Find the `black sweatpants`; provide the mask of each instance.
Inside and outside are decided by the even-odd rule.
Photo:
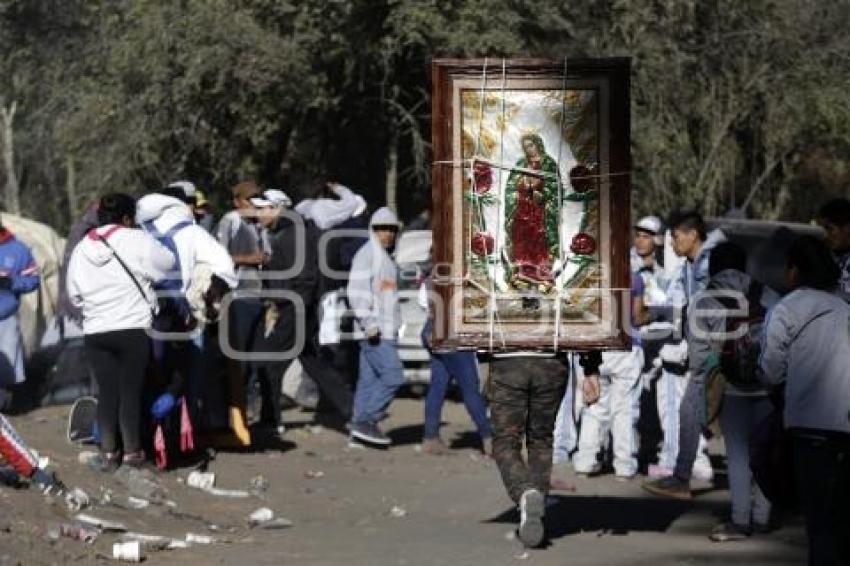
[[[150,355],[150,340],[143,329],[129,329],[95,334],[85,335],[85,349],[99,387],[97,420],[101,437],[101,449],[105,452],[115,452],[122,447],[124,455],[142,450],[140,423],[143,384]]]
[[[280,425],[281,401],[281,388],[283,376],[295,357],[299,359],[303,368],[316,383],[323,398],[330,403],[339,415],[346,421],[350,420],[353,401],[352,388],[345,374],[335,366],[318,345],[318,323],[314,310],[308,311],[306,318],[304,342],[303,347],[296,352],[291,351],[296,347],[295,329],[296,317],[289,305],[285,304],[271,333],[259,340],[255,351],[272,353],[293,352],[292,359],[265,362],[260,373],[260,383],[263,394],[263,419],[270,424]]]
[[[846,566],[850,565],[850,490],[850,435],[846,434],[814,431],[803,432],[795,430],[793,434],[794,444],[793,452],[798,492],[801,499],[809,542],[809,566]]]

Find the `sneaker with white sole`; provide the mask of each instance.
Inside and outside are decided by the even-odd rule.
[[[648,468],[648,472],[647,474],[650,479],[657,479],[669,477],[673,475],[674,471],[673,469],[659,464],[651,464]]]
[[[691,476],[694,480],[707,483],[712,483],[714,476],[713,468],[698,467],[693,467]]]
[[[520,501],[520,512],[521,516],[519,526],[517,530],[517,536],[524,546],[531,548],[537,547],[542,543],[544,536],[543,518],[545,511],[545,500],[543,494],[539,491],[535,489],[530,489],[523,492]]]
[[[377,424],[373,423],[351,423],[350,436],[359,440],[372,444],[383,446],[387,446],[391,444],[391,439],[381,431]]]

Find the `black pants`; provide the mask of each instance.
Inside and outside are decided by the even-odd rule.
[[[793,454],[798,490],[805,518],[809,543],[809,564],[813,566],[850,566],[850,490],[850,435],[841,435],[845,438],[826,437],[807,433],[795,433]]]
[[[317,343],[318,325],[314,312],[308,311],[305,327],[305,337],[303,347],[295,353],[292,359],[265,362],[261,366],[259,377],[263,400],[262,420],[269,424],[279,425],[281,409],[281,388],[283,376],[294,358],[298,358],[304,370],[317,384],[323,399],[329,402],[338,414],[346,421],[350,420],[353,401],[353,395],[350,383],[345,373],[336,367],[331,358],[321,351]],[[297,324],[295,315],[284,306],[271,333],[267,337],[263,337],[256,351],[274,353],[292,351],[296,344],[296,333],[293,325]]]
[[[106,452],[115,452],[121,447],[126,455],[142,449],[140,438],[140,422],[143,384],[150,355],[150,340],[143,329],[131,329],[86,335],[85,340],[86,353],[99,386],[98,407],[98,424],[101,437],[101,449]]]
[[[491,363],[491,377],[488,390],[493,434],[493,457],[497,464],[509,496],[518,504],[524,490],[536,489],[545,495],[549,490],[552,461],[554,427],[557,413],[565,392],[568,370],[564,362],[556,358],[496,358]],[[526,446],[528,455],[527,462],[523,460],[522,453],[523,441]]]

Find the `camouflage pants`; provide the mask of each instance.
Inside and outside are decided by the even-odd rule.
[[[544,494],[548,493],[552,466],[553,434],[557,412],[565,391],[568,373],[567,366],[558,358],[498,358],[491,363],[491,375],[488,393],[490,402],[493,433],[493,457],[496,462],[509,495],[517,504],[524,490],[535,488]],[[522,451],[524,441],[528,454],[527,463],[523,458]]]

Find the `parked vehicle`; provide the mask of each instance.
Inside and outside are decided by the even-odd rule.
[[[421,336],[428,314],[419,301],[420,288],[425,276],[430,270],[430,257],[432,234],[430,230],[413,230],[401,233],[396,247],[395,258],[399,268],[399,294],[402,321],[398,338],[398,347],[399,355],[404,365],[404,373],[409,383],[428,383],[430,379],[430,356],[422,344]]]

